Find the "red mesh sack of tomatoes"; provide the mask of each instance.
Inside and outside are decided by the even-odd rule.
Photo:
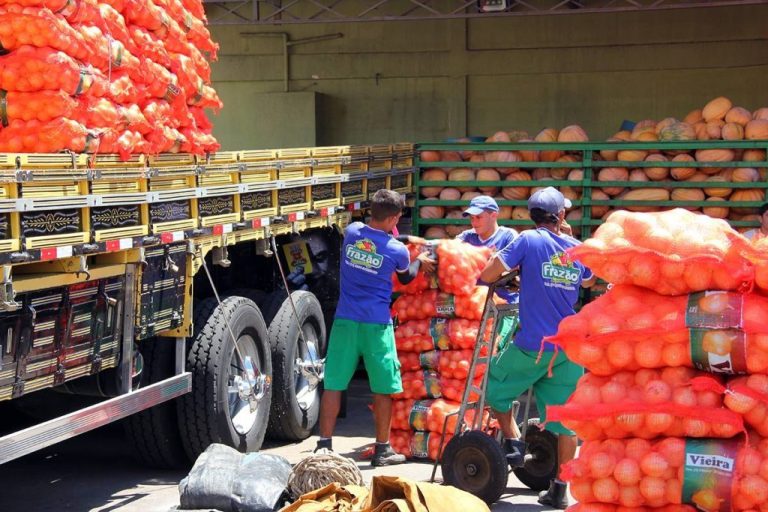
[[[38,48],[26,45],[6,55],[0,56],[0,89],[8,91],[31,92],[44,90],[63,91],[74,96],[87,92],[93,96],[103,96],[107,91],[108,85],[102,73],[95,69],[82,65],[65,53],[49,48]]]
[[[0,131],[0,152],[51,153],[67,150],[79,153],[84,152],[96,152],[99,147],[99,140],[95,133],[89,131],[81,124],[73,120],[65,118],[57,118],[47,122],[42,122],[35,120],[26,122],[18,120],[12,122]]]
[[[470,363],[473,354],[473,350],[432,350],[419,353],[411,352],[398,353],[398,358],[400,362],[402,372],[418,370],[435,370],[443,377],[454,379],[466,379],[468,375]],[[478,365],[475,371],[475,377],[479,377],[483,375],[485,371],[485,364]]]
[[[59,117],[72,117],[73,112],[78,108],[78,100],[62,91],[42,91],[32,92],[0,91],[0,115],[4,127],[14,120],[27,121],[35,120],[46,122]]]
[[[462,401],[466,380],[462,379],[454,379],[440,376],[437,372],[429,370],[403,372],[401,376],[402,380],[403,392],[391,396],[396,399],[414,399],[443,398],[454,401]],[[473,391],[470,395],[470,400],[477,400],[479,397]],[[479,386],[481,378],[479,377],[475,379],[475,384]]]
[[[69,56],[82,61],[87,61],[91,52],[83,36],[68,23],[63,17],[56,15],[47,8],[33,7],[25,7],[13,4],[7,4],[0,8],[0,43],[5,50],[14,50],[26,45],[42,48],[47,47],[65,52]]]
[[[399,282],[396,275],[392,275],[393,292],[397,293],[412,294],[416,294],[431,288],[437,288],[437,275],[427,274],[424,270],[420,268],[415,278],[409,283],[404,285]],[[420,244],[409,244],[405,244],[409,252],[410,261],[412,262],[423,252],[430,251],[430,247]]]
[[[392,429],[390,432],[390,444],[395,451],[406,456],[407,458],[437,460],[442,453],[440,450],[441,434],[434,432],[428,432]],[[443,449],[453,436],[446,434],[444,441]]]
[[[563,348],[571,360],[599,375],[609,375],[621,370],[683,366],[721,373],[768,373],[768,324],[764,321],[768,316],[768,299],[754,293],[742,294],[733,292],[711,291],[673,297],[659,295],[649,290],[631,286],[614,286],[611,290],[586,306],[578,314],[567,317],[559,323],[557,335],[546,339]]]
[[[461,318],[450,319],[440,318],[432,318],[424,320],[413,320],[399,325],[395,330],[395,335],[398,351],[413,352],[423,352],[436,349],[440,350],[457,349],[472,349],[475,345],[480,324],[479,320],[472,320]],[[490,331],[490,323],[487,330]]]
[[[759,374],[734,378],[727,383],[728,390],[725,395],[724,403],[727,408],[741,415],[746,423],[763,437],[768,437],[768,376]],[[768,476],[768,466],[765,474]]]
[[[596,231],[594,237],[569,250],[570,255],[594,271],[597,276],[613,284],[632,284],[648,288],[665,295],[677,295],[706,290],[742,290],[748,288],[754,279],[754,272],[750,264],[740,253],[739,246],[732,243],[732,239],[739,236],[725,220],[713,218],[678,208],[670,211],[651,213],[633,213],[616,210]]]
[[[490,248],[484,247],[478,247],[456,240],[443,240],[437,245],[438,275],[438,281],[441,291],[458,295],[470,295],[476,287],[479,277],[491,256],[492,252]]]
[[[128,160],[132,154],[139,153],[150,153],[150,148],[149,143],[142,137],[141,133],[129,130],[107,129],[101,132],[100,136],[99,151],[103,153],[111,153],[118,154],[122,160]]]
[[[78,121],[90,128],[108,128],[135,131],[144,134],[152,131],[152,127],[147,120],[137,105],[123,106],[104,98],[80,97],[79,102],[79,112],[77,116]]]
[[[581,447],[578,458],[564,465],[561,470],[561,478],[570,482],[570,490],[575,499],[583,503],[599,502],[630,507],[663,507],[671,505],[688,504],[696,506],[699,510],[718,512],[757,510],[768,498],[768,473],[763,469],[768,462],[768,440],[750,435],[750,445],[736,439],[698,439],[669,437],[658,441],[649,441],[641,439],[624,440],[586,441]]]
[[[181,129],[181,132],[187,141],[181,145],[181,152],[197,154],[202,154],[215,152],[221,147],[213,135],[205,133],[193,127],[186,127]]]
[[[429,400],[394,400],[392,412],[392,429],[426,431],[442,433],[445,427],[449,433],[455,432],[458,417],[455,413],[459,410],[460,404],[455,402],[450,402],[443,399],[433,399]],[[474,418],[474,410],[467,410],[466,415],[466,421],[471,423]],[[486,410],[483,417],[483,424],[487,423],[489,414]],[[448,417],[447,425],[445,421]]]
[[[141,26],[130,24],[127,27],[133,46],[142,49],[136,55],[142,57],[146,57],[157,63],[165,67],[170,67],[170,57],[161,39],[156,36],[151,32]]]
[[[583,440],[619,439],[633,437],[649,439],[663,436],[731,438],[744,430],[743,422],[740,416],[723,407],[723,386],[720,378],[688,368],[679,367],[660,370],[645,369],[634,372],[620,372],[609,377],[603,377],[588,373],[581,377],[574,392],[565,405],[547,407],[547,420],[561,422]]]
[[[137,80],[141,79],[140,60],[129,51],[122,42],[109,37],[102,33],[101,29],[95,26],[78,25],[77,30],[82,36],[89,50],[87,61],[105,73],[111,73],[112,70],[119,69],[126,71],[132,79]]]
[[[181,151],[181,148],[187,141],[183,134],[176,129],[168,126],[157,126],[154,130],[147,135],[146,138],[150,145],[150,153],[177,153]]]
[[[395,300],[392,307],[392,315],[397,317],[400,322],[407,322],[413,320],[422,320],[434,317],[449,318],[459,317],[471,320],[481,320],[488,289],[487,287],[476,287],[472,295],[457,296],[434,290],[430,290],[414,295],[402,295]],[[495,302],[502,299],[494,298]]]

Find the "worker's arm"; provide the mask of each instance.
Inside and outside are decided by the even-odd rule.
[[[430,258],[427,253],[421,253],[409,266],[406,270],[397,272],[396,274],[399,282],[404,285],[409,283],[415,279],[418,273],[419,269],[423,266],[428,273],[427,267],[432,268],[436,262]]]
[[[408,243],[418,245],[425,245],[428,243],[427,240],[421,237],[410,235],[399,235],[395,238],[399,241],[405,244]]]
[[[489,262],[481,274],[480,279],[486,283],[492,283],[499,279],[502,275],[509,270],[500,259],[498,255],[494,255]]]
[[[597,275],[592,274],[591,275],[588,279],[582,280],[581,286],[584,288],[588,288],[592,287],[595,283],[597,279]]]

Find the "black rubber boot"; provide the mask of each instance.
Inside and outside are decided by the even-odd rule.
[[[567,484],[563,482],[559,482],[553,479],[548,490],[540,492],[538,496],[538,503],[558,509],[565,509],[568,507]]]
[[[389,444],[377,444],[375,446],[375,450],[373,458],[371,462],[371,466],[383,466],[401,464],[406,462],[406,458],[404,455],[396,453]]]
[[[324,449],[329,451],[333,451],[332,444],[332,439],[319,439],[315,448],[313,452],[313,453],[317,453],[319,451]]]
[[[523,466],[526,447],[525,442],[515,439],[504,439],[503,446],[507,461],[511,468],[518,468]]]

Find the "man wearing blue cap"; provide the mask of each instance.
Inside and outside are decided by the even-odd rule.
[[[542,339],[556,333],[559,322],[564,318],[575,313],[574,307],[579,295],[579,286],[590,287],[595,279],[591,271],[580,263],[569,259],[566,250],[581,243],[565,232],[570,230],[565,223],[565,211],[572,203],[553,187],[547,187],[534,193],[528,200],[528,209],[537,229],[525,231],[511,244],[494,256],[481,274],[481,279],[487,282],[496,281],[504,272],[519,269],[521,278],[520,295],[520,329],[512,343],[502,343],[490,366],[486,398],[499,420],[505,439],[505,449],[508,453],[518,440],[517,428],[513,428],[512,402],[529,387],[533,387],[542,422],[546,419],[546,406],[563,404],[575,390],[576,383],[583,373],[583,369],[569,360],[562,351],[554,355],[554,347],[546,342],[542,348]],[[546,429],[558,435],[558,460],[561,466],[574,458],[577,445],[575,434],[557,422],[546,423]],[[568,507],[567,485],[557,478],[551,482],[550,489],[539,494],[539,503],[561,509]],[[537,363],[540,349],[544,353]]]
[[[499,226],[498,221],[499,206],[495,200],[489,196],[482,195],[472,199],[469,206],[463,213],[463,217],[470,217],[472,228],[459,234],[456,238],[475,246],[489,247],[497,251],[502,249],[514,240],[518,234],[514,229],[503,226]]]

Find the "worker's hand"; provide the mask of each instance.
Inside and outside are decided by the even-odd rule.
[[[425,245],[429,242],[427,240],[421,237],[410,235],[409,234],[408,241],[410,243],[416,245]]]
[[[561,222],[560,227],[560,232],[569,236],[573,236],[573,231],[571,226],[567,223],[565,219],[564,218]]]
[[[436,269],[436,264],[437,264],[436,260],[432,259],[428,252],[418,254],[417,258],[420,262],[420,266],[423,271],[427,273],[434,273]]]

